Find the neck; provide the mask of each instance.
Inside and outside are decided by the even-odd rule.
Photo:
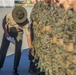
[[[66,3],[64,3],[63,6],[66,11],[70,6]]]
[[[51,3],[46,3],[44,0],[44,5],[47,5]]]
[[[50,3],[53,4],[54,2],[54,0],[51,0]]]
[[[76,1],[73,5],[73,8],[76,12]]]
[[[60,6],[59,3],[56,3],[58,7]]]

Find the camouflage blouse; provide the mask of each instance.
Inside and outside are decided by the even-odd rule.
[[[68,8],[64,15],[65,26],[64,27],[64,40],[65,38],[64,43],[71,43],[75,42],[75,27],[76,29],[75,22],[75,14],[73,9],[72,8]]]
[[[51,18],[52,16],[51,24],[53,29],[54,27],[54,30],[53,35],[58,38],[62,38],[64,26],[62,25],[62,21],[64,10],[63,8],[59,7],[58,7],[56,3],[53,3],[51,7]]]

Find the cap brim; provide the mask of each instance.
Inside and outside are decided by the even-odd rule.
[[[13,10],[12,12],[12,16],[14,20],[18,23],[21,23],[25,21],[27,17],[27,12],[25,8],[20,6],[16,6]],[[16,17],[16,12],[17,14],[18,10],[21,10],[24,14],[23,18],[21,19],[20,19]]]

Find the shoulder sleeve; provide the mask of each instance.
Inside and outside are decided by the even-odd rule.
[[[5,28],[6,22],[6,15],[3,19],[2,24],[3,30]]]
[[[37,13],[38,7],[38,3],[36,3],[32,9],[30,16],[31,23],[32,22],[35,20],[36,20],[35,17]]]

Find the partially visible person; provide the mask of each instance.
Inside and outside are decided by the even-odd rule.
[[[53,66],[49,67],[50,75],[52,74],[53,75],[57,75],[62,74],[60,75],[65,75],[64,70],[62,66],[64,65],[63,62],[63,54],[62,56],[63,50],[63,29],[64,29],[62,24],[60,23],[63,21],[61,21],[63,17],[64,10],[59,4],[59,0],[54,0],[54,1],[51,6],[51,14],[50,14],[52,18],[51,17],[50,23],[51,21],[51,25],[50,25],[52,29],[51,32],[50,36],[51,40],[51,44],[48,51],[48,57],[51,57],[49,59],[51,60],[49,60],[51,65]]]
[[[64,60],[65,62],[64,62],[64,68],[66,71],[65,71],[65,74],[69,75],[70,74],[70,75],[75,75],[75,73],[76,73],[75,70],[76,70],[76,67],[75,66],[76,66],[76,63],[75,62],[76,62],[76,56],[75,56],[75,53],[76,53],[75,50],[76,50],[76,48],[75,48],[75,38],[76,36],[75,33],[76,33],[75,28],[76,28],[75,24],[76,24],[75,17],[74,16],[75,16],[75,13],[74,13],[73,7],[69,3],[68,1],[70,1],[70,0],[66,0],[65,2],[61,0],[59,0],[60,2],[63,6],[65,10],[64,17],[63,17],[63,21],[64,23],[63,24],[64,24],[64,34],[63,34],[63,38],[64,38]],[[71,0],[73,5],[74,4],[74,0]],[[66,2],[66,3],[65,3]],[[66,59],[65,58],[66,58]],[[72,69],[73,68],[73,69]]]
[[[25,31],[28,43],[28,47],[31,48],[31,38],[29,28],[29,22],[27,18],[27,13],[26,9],[20,6],[18,6],[16,7],[5,16],[3,20],[3,27],[4,31],[2,43],[0,51],[0,70],[2,68],[4,63],[7,51],[10,44],[10,41],[6,39],[8,38],[6,37],[10,37],[9,36],[13,38],[14,38],[15,42],[15,54],[14,59],[13,74],[15,75],[19,75],[18,70],[19,63],[20,61],[21,54],[21,50],[23,35],[23,29]]]
[[[68,4],[75,10],[76,10],[76,0],[68,0]]]
[[[64,6],[63,7],[66,11],[70,6],[68,4],[67,0],[59,0],[59,4]]]
[[[30,24],[31,34],[31,38],[33,42],[34,37],[33,24],[35,24],[36,20],[37,22],[38,16],[37,15],[39,6],[39,2],[40,3],[42,2],[39,0],[32,0],[32,2],[34,5],[30,15],[30,20],[31,24],[30,22],[31,26]],[[35,61],[34,63],[35,50],[33,43],[32,44],[32,49],[29,50],[29,58],[30,62],[29,71],[31,74],[34,73],[35,69]],[[38,23],[36,23],[36,24],[37,24]]]
[[[36,68],[34,72],[35,73],[42,73],[42,72],[45,73],[43,71],[39,72],[41,71],[39,70],[43,67],[39,66],[39,64],[42,65],[40,63],[43,59],[42,55],[44,54],[42,54],[43,50],[47,50],[42,48],[44,47],[43,46],[45,45],[45,43],[41,46],[40,40],[43,44],[42,40],[44,40],[43,36],[46,36],[44,35],[43,34],[46,30],[45,29],[45,28],[49,29],[46,27],[51,27],[46,25],[49,25],[48,21],[51,21],[47,19],[50,19],[46,17],[49,17],[47,15],[49,14],[50,16],[49,12],[50,14],[50,7],[51,9],[50,4],[50,0],[43,0],[45,1],[41,1],[37,3],[36,3],[31,13],[31,18],[30,16],[31,22],[31,26],[33,31],[33,35],[34,34],[32,43],[34,52],[35,52],[34,55],[34,61],[37,63],[34,65],[38,65]],[[46,32],[45,34],[47,35]],[[47,12],[48,12],[48,13],[47,14]],[[41,29],[42,29],[42,30],[41,31]],[[41,34],[42,33],[42,36]],[[46,40],[46,39],[45,38],[45,40]],[[40,56],[41,56],[41,57],[40,58]],[[39,60],[38,61],[38,59],[39,59]],[[40,68],[40,69],[39,69],[39,68]]]
[[[66,48],[67,52],[71,52],[69,53],[67,53],[66,57],[70,59],[65,60],[68,62],[69,60],[69,65],[67,67],[67,73],[71,75],[74,75],[76,72],[75,73],[76,67],[75,68],[76,64],[76,54],[75,56],[76,50],[76,1],[74,0],[67,0],[69,5],[70,5],[71,9],[70,8],[71,12],[69,12],[69,15],[67,16],[69,16],[67,24],[67,28],[65,29],[67,29],[67,33],[66,33],[68,37],[67,39],[69,40],[66,42],[67,46],[66,45],[67,49]],[[70,66],[71,63],[73,68],[72,70],[69,68]],[[71,56],[72,56],[72,57],[71,58]],[[68,63],[67,62],[67,64],[68,64]]]
[[[41,0],[32,0],[32,3],[35,4]]]
[[[68,1],[66,0],[67,1],[59,0],[59,2],[63,7],[65,11],[65,13],[64,13],[63,22],[64,22],[64,27],[68,28],[68,24],[67,23],[69,22],[69,19],[68,19],[71,16],[71,14],[73,14],[73,11],[70,5],[68,4]],[[69,38],[68,39],[66,39],[67,38],[67,34],[66,34],[68,31],[64,30],[64,41],[69,42],[70,41]],[[68,51],[69,49],[73,48],[73,45],[69,43]],[[64,46],[66,48],[66,45],[64,44]],[[65,28],[64,29],[65,29]],[[69,36],[68,36],[69,37]]]

